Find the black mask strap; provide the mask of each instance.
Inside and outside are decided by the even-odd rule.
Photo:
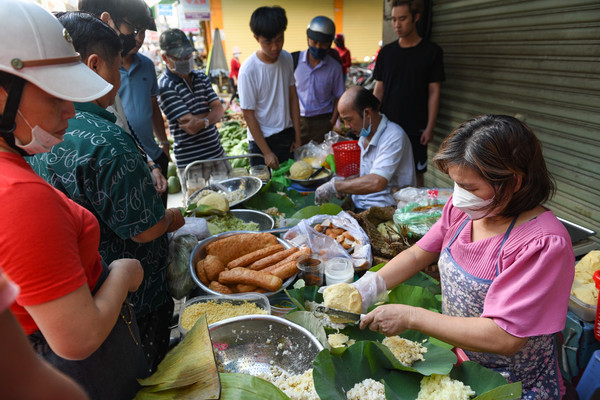
[[[3,114],[0,117],[0,134],[5,140],[9,146],[19,152],[23,156],[30,156],[27,152],[16,146],[15,142],[14,131],[16,127],[16,123],[15,122],[22,95],[23,89],[26,81],[20,77],[14,76],[10,87],[7,91],[8,94]]]

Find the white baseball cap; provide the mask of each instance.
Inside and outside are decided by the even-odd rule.
[[[75,52],[71,39],[67,31],[54,16],[37,4],[19,0],[1,0],[0,15],[0,51],[0,70],[22,78],[34,84],[51,95],[65,100],[77,102],[88,102],[101,97],[112,89],[112,85],[102,79],[99,75],[82,63],[79,54]]]

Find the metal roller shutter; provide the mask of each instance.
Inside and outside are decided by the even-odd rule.
[[[434,0],[433,11],[432,40],[443,47],[447,80],[442,84],[442,97],[435,138],[429,149],[430,160],[444,137],[463,121],[479,114],[494,113],[516,116],[526,122],[534,131],[543,144],[544,155],[550,170],[557,182],[557,194],[548,205],[557,215],[599,233],[591,240],[600,245],[600,2],[596,0],[462,0]],[[425,179],[428,186],[449,186],[452,182],[431,165]]]

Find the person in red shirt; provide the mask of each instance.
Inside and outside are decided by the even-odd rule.
[[[236,97],[238,97],[237,91],[237,87],[239,71],[241,64],[239,57],[241,55],[241,51],[239,47],[235,46],[232,51],[233,55],[230,65],[230,72],[229,76],[230,84],[232,88],[232,95],[229,104],[231,104]]]
[[[344,82],[346,82],[348,70],[352,63],[350,50],[345,46],[345,38],[343,34],[340,33],[335,35],[334,41],[335,45],[335,48],[339,54],[341,60]]]

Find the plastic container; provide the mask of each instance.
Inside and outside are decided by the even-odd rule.
[[[282,316],[286,314],[291,311],[296,309],[296,307],[289,297],[283,291],[273,296],[269,297],[269,301],[271,306],[271,314],[277,316]]]
[[[585,303],[573,295],[571,293],[570,297],[568,309],[574,313],[583,320],[589,322],[593,322],[595,319],[597,308],[596,306]]]
[[[329,285],[340,283],[352,283],[354,278],[354,269],[351,260],[341,257],[337,257],[328,260],[325,264],[325,274],[326,284]]]
[[[319,256],[315,254],[302,254],[297,260],[297,266],[300,272],[300,278],[304,280],[307,286],[322,286],[324,282],[324,264],[323,259]]]
[[[600,350],[596,350],[591,357],[585,370],[576,388],[577,393],[580,400],[596,400],[600,398]]]
[[[247,176],[249,175],[248,170],[244,167],[235,167],[237,168],[233,168],[231,175],[233,177],[238,177]]]
[[[185,302],[179,314],[179,318],[178,327],[181,334],[184,337],[187,333],[189,331],[182,326],[182,318],[186,308],[194,304],[211,301],[219,304],[226,303],[231,303],[235,305],[243,304],[244,302],[253,303],[260,308],[266,311],[265,314],[271,314],[271,306],[267,297],[262,294],[256,293],[249,293],[247,294],[225,295],[211,295],[194,297]],[[221,320],[229,318],[228,316],[219,315],[214,317],[218,320]],[[210,319],[208,321],[209,325],[217,321]]]
[[[360,160],[361,150],[358,144],[358,141],[344,141],[333,144],[332,146],[337,176],[346,177],[359,174],[360,172]]]

